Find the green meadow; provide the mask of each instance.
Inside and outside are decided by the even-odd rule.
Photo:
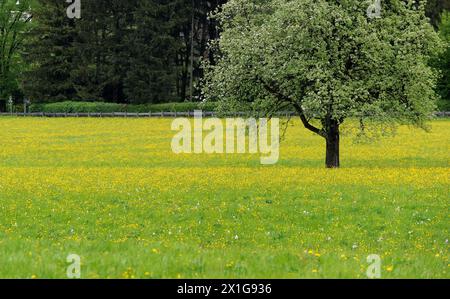
[[[0,278],[65,278],[68,265],[67,256],[74,253],[81,257],[81,278],[367,278],[368,256],[374,254],[381,258],[381,278],[449,278],[449,176],[450,120],[434,120],[430,133],[402,126],[395,136],[368,143],[355,143],[351,136],[343,136],[341,169],[329,170],[324,168],[324,141],[302,128],[298,121],[289,127],[280,147],[280,161],[275,165],[260,165],[258,155],[172,154],[170,143],[174,133],[169,119],[65,119],[0,118],[0,230]]]

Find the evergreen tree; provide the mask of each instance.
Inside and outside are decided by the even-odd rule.
[[[82,17],[76,24],[77,36],[74,44],[75,48],[74,60],[76,64],[71,74],[78,94],[82,99],[97,100],[120,103],[126,103],[127,99],[124,92],[124,82],[129,69],[131,50],[128,38],[135,28],[134,14],[138,0],[90,0],[83,2]]]
[[[191,81],[196,85],[202,76],[201,59],[209,55],[207,46],[209,39],[217,37],[217,30],[207,15],[225,1],[221,0],[206,1],[176,0],[83,0],[81,19],[70,19],[66,14],[67,2],[58,0],[37,0],[40,6],[34,11],[35,19],[35,27],[30,34],[24,56],[32,69],[26,74],[25,91],[36,101],[86,100],[125,103],[163,102],[189,99]]]
[[[103,51],[106,58],[104,68],[107,79],[105,87],[103,91],[102,97],[108,101],[120,103],[128,102],[124,92],[124,82],[129,69],[130,57],[130,45],[128,44],[129,36],[133,31],[134,25],[134,16],[137,0],[100,0],[105,2],[109,7],[103,12],[107,15],[105,25],[106,35],[101,46],[98,50]]]
[[[82,11],[82,18],[76,22],[77,37],[74,43],[75,51],[74,62],[75,68],[72,70],[71,75],[77,94],[81,100],[103,101],[103,92],[108,82],[107,70],[109,65],[107,59],[109,51],[105,48],[106,40],[110,33],[105,25],[110,18],[107,11],[109,6],[109,1],[97,0],[99,1],[87,1],[83,2]]]
[[[130,60],[130,65],[125,82],[127,99],[134,103],[144,103],[149,102],[153,103],[170,101],[172,99],[176,98],[176,86],[177,74],[176,55],[181,45],[177,30],[177,13],[180,8],[174,1],[156,1],[140,0],[135,13],[135,21],[134,32],[129,36]]]
[[[33,28],[28,36],[25,48],[23,55],[25,59],[31,66],[31,70],[25,73],[24,87],[27,95],[29,95],[34,102],[41,102],[67,100],[77,99],[77,93],[71,78],[71,72],[73,65],[75,50],[73,43],[77,33],[76,33],[74,20],[67,17],[66,12],[67,5],[64,1],[54,0],[39,0],[39,4],[33,12]]]

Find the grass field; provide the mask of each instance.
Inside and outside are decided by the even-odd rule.
[[[46,119],[0,118],[0,278],[65,278],[67,265],[66,258],[71,252],[82,256],[82,278],[366,278],[367,255],[376,253],[382,257],[382,278],[449,278],[449,178],[450,120],[433,121],[431,133],[401,127],[397,136],[369,144],[354,144],[353,139],[344,137],[342,148],[342,170],[324,170],[324,141],[296,125],[288,129],[286,139],[282,142],[279,164],[272,166],[260,166],[259,155],[176,155],[171,152],[170,142],[173,135],[170,119]]]

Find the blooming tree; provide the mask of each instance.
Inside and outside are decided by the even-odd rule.
[[[230,0],[215,16],[220,23],[222,32],[220,39],[211,44],[216,54],[216,64],[204,66],[206,71],[204,94],[208,100],[218,99],[222,109],[245,109],[262,112],[269,116],[283,109],[294,109],[304,126],[326,140],[326,167],[333,168],[340,166],[339,149],[340,129],[345,120],[350,118],[359,119],[361,133],[367,129],[367,124],[375,121],[383,125],[408,123],[423,127],[435,108],[435,88],[436,74],[428,65],[430,57],[441,48],[439,39],[425,16],[423,5],[410,4],[400,0],[378,0],[379,8],[374,1],[348,0]]]

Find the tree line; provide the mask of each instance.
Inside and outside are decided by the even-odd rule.
[[[208,41],[216,38],[218,34],[214,21],[207,16],[226,1],[218,0],[81,0],[81,19],[69,19],[66,13],[68,5],[64,0],[21,1],[21,11],[27,11],[32,17],[28,25],[28,30],[18,29],[17,33],[24,36],[18,56],[21,60],[21,74],[16,74],[15,86],[1,86],[5,93],[12,93],[15,98],[25,96],[30,98],[35,102],[51,102],[69,100],[100,101],[132,104],[169,102],[190,100],[198,96],[198,83],[203,74],[200,65],[202,59],[208,59]],[[10,4],[2,10],[17,10],[13,7],[16,1],[0,0]]]
[[[156,103],[197,100],[200,94],[200,82],[203,77],[202,60],[215,63],[208,47],[209,42],[218,38],[220,30],[215,20],[207,17],[227,0],[81,0],[81,19],[69,18],[66,13],[68,5],[65,0],[0,0],[0,86],[0,110],[10,96],[18,103],[25,97],[36,103],[40,102],[77,101],[94,101],[131,104]],[[428,5],[428,14],[433,25],[438,28],[441,13],[445,5],[445,0],[429,0]]]

